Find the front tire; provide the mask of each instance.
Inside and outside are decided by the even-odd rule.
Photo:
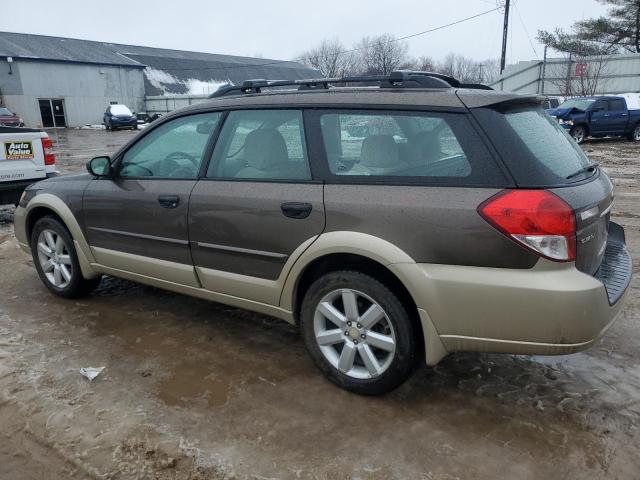
[[[415,365],[418,352],[416,346],[417,330],[406,307],[388,287],[373,277],[354,271],[335,271],[322,276],[310,286],[303,299],[300,317],[301,330],[306,347],[315,364],[332,383],[356,393],[367,395],[379,395],[389,392],[401,385],[409,376]]]
[[[587,137],[587,132],[585,127],[581,125],[576,125],[578,126],[574,126],[570,131],[570,134],[576,142],[578,144],[582,144]]]
[[[40,279],[52,293],[65,298],[76,298],[86,295],[96,288],[100,281],[100,277],[89,279],[84,278],[81,271],[73,239],[64,225],[57,219],[51,216],[45,216],[36,222],[31,235],[31,250],[34,263]]]

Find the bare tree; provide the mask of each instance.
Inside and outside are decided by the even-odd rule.
[[[363,38],[356,48],[360,56],[362,73],[374,75],[386,75],[397,69],[406,61],[407,57],[408,46],[406,42],[402,41],[397,41],[393,35],[387,34],[383,34],[375,37],[367,37]]]
[[[547,76],[545,81],[553,86],[559,94],[566,97],[581,96],[592,96],[604,92],[607,80],[606,75],[608,64],[608,57],[604,55],[597,55],[588,57],[568,55],[565,62],[551,63],[547,64]]]
[[[561,95],[569,97],[578,95],[582,96],[591,95],[604,90],[605,75],[610,54],[614,51],[611,45],[602,45],[583,39],[576,35],[557,29],[553,32],[543,31],[538,32],[538,40],[550,48],[562,54],[567,61],[559,64],[552,64],[550,83],[556,87]],[[565,72],[557,72],[558,68]]]
[[[464,83],[479,83],[481,70],[480,64],[472,59],[459,54],[449,53],[445,57],[437,66],[437,71],[442,74],[454,77]]]
[[[431,57],[427,56],[423,56],[416,58],[411,58],[406,61],[398,67],[403,70],[424,71],[434,72],[436,68],[436,63]]]
[[[305,64],[320,71],[324,77],[337,77],[355,74],[358,69],[358,59],[354,52],[347,51],[338,39],[324,39],[318,46],[306,52],[299,56],[299,60]]]

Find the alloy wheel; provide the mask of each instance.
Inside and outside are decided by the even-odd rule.
[[[394,358],[396,347],[396,336],[392,325],[386,312],[375,300],[363,293],[352,289],[339,289],[326,294],[316,307],[314,318],[314,332],[316,341],[325,359],[334,367],[347,376],[357,379],[371,379],[380,376],[388,369]]]
[[[583,142],[584,140],[585,134],[584,129],[580,128],[576,128],[574,132],[573,133],[573,137],[575,141],[579,144]]]
[[[62,236],[53,230],[49,229],[45,229],[39,234],[37,244],[38,259],[43,272],[49,282],[57,288],[62,289],[69,285],[72,278],[73,272],[72,264],[69,249]]]
[[[640,141],[640,126],[636,126],[633,132],[633,137],[634,141]]]

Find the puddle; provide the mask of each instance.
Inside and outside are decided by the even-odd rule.
[[[168,378],[164,379],[159,385],[158,397],[168,406],[174,406],[185,407],[193,403],[205,402],[210,408],[224,405],[229,398],[231,387],[231,380],[227,378],[218,378],[207,368],[190,364],[175,369]]]

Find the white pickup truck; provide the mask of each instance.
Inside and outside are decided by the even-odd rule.
[[[27,186],[41,179],[57,175],[55,164],[55,156],[52,149],[53,144],[47,133],[40,130],[16,127],[0,127],[0,205],[9,204],[17,204],[22,193]]]

